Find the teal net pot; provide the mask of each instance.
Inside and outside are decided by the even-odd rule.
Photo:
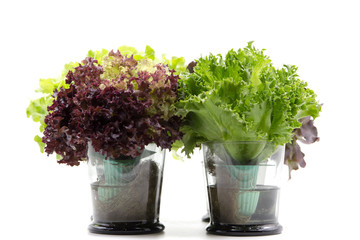
[[[283,229],[278,222],[279,196],[280,190],[280,174],[284,158],[284,146],[275,146],[268,142],[264,141],[248,141],[246,142],[209,142],[203,145],[205,171],[208,195],[210,222],[206,231],[213,234],[243,236],[264,235],[280,234]]]
[[[93,209],[92,222],[89,226],[89,231],[93,233],[108,234],[143,234],[160,232],[164,230],[164,225],[159,222],[159,218],[160,202],[165,151],[153,144],[147,146],[140,156],[133,158],[128,158],[116,159],[108,158],[94,151],[93,147],[89,143],[88,152],[88,166],[91,185],[91,193],[93,205]]]

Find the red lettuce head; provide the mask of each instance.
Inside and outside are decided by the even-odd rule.
[[[182,138],[179,129],[181,121],[179,117],[175,116],[175,109],[174,104],[177,100],[177,82],[179,78],[174,71],[162,64],[157,64],[146,58],[138,61],[131,57],[124,56],[118,51],[112,52],[104,59],[103,66],[99,65],[96,60],[87,57],[73,72],[69,71],[66,81],[71,86],[67,89],[61,88],[54,93],[54,102],[48,109],[49,113],[45,119],[46,127],[44,133],[43,141],[46,145],[45,150],[48,154],[55,152],[63,157],[59,162],[73,166],[86,159],[87,143],[91,142],[94,150],[110,158],[133,157],[140,155],[146,145],[153,143],[164,149],[171,149],[172,143]]]

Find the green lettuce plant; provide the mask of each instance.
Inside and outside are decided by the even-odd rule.
[[[279,69],[275,68],[269,57],[264,54],[264,50],[257,50],[250,41],[245,49],[231,50],[224,56],[211,54],[205,57],[201,57],[191,64],[189,72],[185,73],[179,81],[179,94],[178,113],[183,119],[181,130],[184,134],[182,141],[176,143],[177,147],[184,145],[183,151],[189,156],[195,148],[206,142],[263,141],[263,144],[256,144],[243,150],[232,144],[224,145],[234,164],[248,165],[257,163],[273,153],[278,145],[291,144],[297,131],[302,125],[301,119],[308,118],[311,122],[319,116],[321,106],[316,99],[316,94],[308,87],[306,82],[299,79],[296,65],[285,65]],[[292,169],[296,169],[299,159],[291,157]]]

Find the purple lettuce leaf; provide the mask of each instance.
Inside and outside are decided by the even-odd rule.
[[[312,118],[309,116],[299,120],[302,124],[300,128],[294,129],[291,143],[287,143],[285,147],[285,163],[289,168],[289,178],[291,178],[291,170],[299,170],[299,167],[304,168],[306,165],[305,158],[304,160],[305,154],[301,150],[300,146],[297,141],[306,144],[311,144],[320,140],[317,129],[314,125]]]
[[[109,79],[104,78],[104,68],[91,58],[87,58],[74,71],[68,73],[66,83],[71,85],[68,89],[61,88],[54,93],[54,102],[48,109],[49,113],[45,119],[46,127],[42,141],[46,144],[45,152],[49,154],[55,152],[63,158],[58,162],[73,166],[86,159],[88,141],[91,142],[95,150],[101,154],[114,159],[139,156],[147,144],[154,143],[165,149],[170,149],[173,142],[180,139],[182,135],[179,130],[181,121],[175,114],[174,104],[177,99],[177,81],[179,77],[162,64],[156,65],[154,71],[136,71],[137,61],[132,57],[122,56],[120,52],[110,52],[109,57],[105,62]],[[122,73],[115,68],[126,69]]]

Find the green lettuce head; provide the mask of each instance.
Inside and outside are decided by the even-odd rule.
[[[255,164],[264,159],[264,155],[270,155],[277,146],[292,142],[293,130],[301,126],[299,119],[310,116],[314,119],[319,116],[321,108],[313,91],[307,87],[307,83],[299,79],[297,73],[297,66],[287,65],[280,69],[276,69],[269,58],[262,50],[254,49],[251,41],[245,49],[231,50],[224,56],[220,55],[211,55],[197,59],[196,64],[190,72],[183,75],[179,82],[179,90],[180,100],[177,106],[179,115],[183,118],[183,125],[181,129],[184,134],[182,141],[184,147],[183,151],[189,156],[195,148],[206,142],[225,142],[250,141],[262,141],[262,144],[254,144],[246,149],[239,149],[237,144],[224,144],[226,150],[237,164]]]

